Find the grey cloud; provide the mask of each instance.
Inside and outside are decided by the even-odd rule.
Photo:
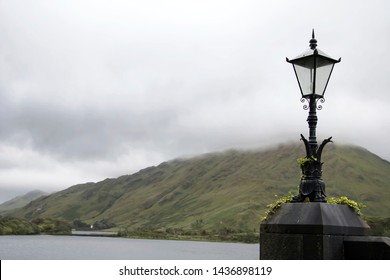
[[[23,158],[42,161],[42,170],[53,164],[59,177],[73,176],[78,179],[93,180],[115,175],[179,156],[223,149],[253,147],[299,139],[299,134],[307,132],[307,111],[303,111],[298,88],[291,66],[284,61],[285,56],[293,57],[308,48],[311,30],[315,28],[320,49],[333,56],[343,58],[336,67],[328,88],[323,111],[319,112],[318,138],[333,136],[335,141],[341,139],[364,146],[388,159],[387,143],[390,106],[387,50],[390,21],[386,12],[389,8],[389,1],[331,1],[313,3],[305,0],[291,2],[279,1],[154,1],[149,6],[142,1],[20,1],[2,1],[0,13],[0,146],[9,151],[1,156],[5,165],[9,163],[16,169],[32,172],[34,168],[23,162]],[[290,11],[298,9],[306,16],[303,20]],[[18,153],[17,160],[10,160],[12,153]],[[35,180],[47,172],[42,172],[35,176]]]
[[[112,108],[100,111],[92,106],[82,107],[76,110],[55,104],[43,104],[30,102],[13,109],[13,114],[7,118],[8,125],[3,123],[2,128],[3,139],[13,143],[18,142],[22,145],[30,145],[35,149],[43,153],[48,153],[66,159],[80,158],[87,159],[115,157],[126,151],[126,143],[130,143],[136,146],[140,146],[150,139],[156,137],[171,121],[171,112],[152,112],[146,116],[136,112],[136,108]]]

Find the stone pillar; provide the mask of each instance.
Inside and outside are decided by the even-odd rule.
[[[285,260],[289,259],[302,260],[339,259],[344,259],[344,238],[352,236],[365,236],[369,234],[370,229],[368,225],[355,213],[353,209],[345,205],[310,202],[311,203],[284,203],[279,210],[260,225],[260,259],[269,260]]]

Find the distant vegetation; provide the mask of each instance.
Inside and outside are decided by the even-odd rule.
[[[365,219],[369,226],[371,227],[372,235],[379,236],[385,236],[390,237],[390,216],[389,218],[371,217],[366,217]]]
[[[267,210],[267,205],[289,193],[297,194],[301,170],[296,160],[305,154],[304,145],[283,145],[267,150],[242,151],[234,150],[225,152],[208,154],[188,159],[177,159],[144,169],[132,175],[125,175],[115,179],[107,179],[100,182],[76,185],[62,191],[36,199],[22,208],[9,211],[7,215],[22,218],[31,221],[38,219],[52,219],[66,221],[75,228],[83,229],[105,229],[112,228],[123,236],[133,236],[180,239],[184,238],[231,240],[256,239],[251,236],[258,236],[259,225]],[[328,145],[323,154],[323,176],[328,197],[346,197],[364,204],[363,215],[374,218],[370,222],[382,235],[387,233],[390,214],[390,163],[362,148],[349,146]]]
[[[45,218],[46,219],[39,218],[35,219],[31,222],[23,218],[5,217],[0,217],[0,235],[19,235],[42,234],[70,234],[72,229],[69,223],[64,221],[56,220]]]
[[[0,235],[20,235],[39,234],[40,232],[38,226],[26,220],[21,218],[5,217],[0,217]]]
[[[210,230],[203,228],[203,224],[202,220],[198,220],[187,229],[181,228],[147,228],[127,229],[119,231],[118,236],[122,237],[137,238],[167,239],[174,240],[186,240],[209,241],[220,241],[232,242],[255,243],[259,243],[259,235],[256,229],[244,231],[221,226],[221,227]]]
[[[73,223],[73,227],[78,230],[92,230],[90,229],[97,230],[101,230],[108,229],[116,227],[116,224],[115,224],[103,219],[104,220],[97,221],[92,224],[88,224],[80,220],[74,220]]]
[[[72,226],[67,222],[66,221],[47,218],[37,218],[33,220],[32,219],[32,223],[38,226],[40,233],[51,234],[57,234],[64,235],[71,234],[72,228]]]

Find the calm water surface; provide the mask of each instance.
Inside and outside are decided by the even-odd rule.
[[[186,260],[203,260],[207,259],[214,260],[248,260],[252,259],[255,260],[259,258],[259,244],[251,244],[184,241],[156,240],[132,239],[123,238],[101,237],[65,236],[33,235],[31,236],[0,236],[0,259],[5,260],[105,260]]]

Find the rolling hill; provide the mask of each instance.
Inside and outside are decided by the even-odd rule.
[[[0,205],[0,213],[3,212],[22,207],[26,205],[30,202],[42,196],[46,195],[48,194],[44,192],[39,190],[35,190],[27,193],[23,195],[19,196],[16,197],[1,204]]]
[[[304,147],[302,143],[281,145],[272,149],[247,151],[237,150],[208,154],[186,159],[178,159],[162,163],[160,165],[146,168],[132,175],[127,175],[114,179],[107,179],[100,182],[76,185],[62,191],[34,200],[24,207],[8,214],[31,219],[39,217],[47,217],[71,221],[78,220],[88,223],[99,221],[107,221],[123,228],[189,228],[200,223],[203,228],[212,229],[221,227],[236,228],[243,230],[257,229],[269,203],[274,202],[277,197],[284,196],[290,192],[296,193],[301,173],[296,159],[305,155]],[[362,148],[353,146],[332,145],[327,146],[323,154],[323,177],[326,184],[327,196],[345,196],[365,204],[367,208],[363,209],[363,213],[368,216],[390,217],[390,163]]]

